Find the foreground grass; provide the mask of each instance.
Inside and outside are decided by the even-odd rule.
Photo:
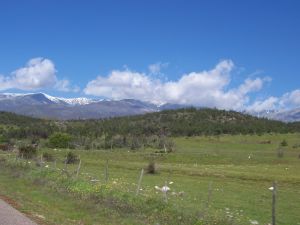
[[[0,197],[7,201],[19,210],[40,224],[50,225],[54,224],[71,225],[77,224],[81,225],[86,224],[141,224],[141,221],[139,221],[131,215],[125,218],[116,211],[111,208],[106,208],[99,204],[79,198],[74,198],[74,196],[64,191],[56,192],[58,191],[40,183],[20,177],[23,173],[20,174],[19,171],[14,170],[13,176],[11,176],[11,170],[1,168],[2,170],[0,176]]]
[[[37,201],[57,193],[57,190],[64,190],[58,195],[66,198],[63,202],[54,201],[57,205],[48,204],[49,210],[37,206],[37,212],[32,205],[27,207],[41,215],[47,214],[46,220],[56,224],[170,224],[249,224],[254,220],[266,225],[271,219],[271,193],[268,189],[275,179],[278,183],[278,199],[277,212],[278,224],[295,225],[300,224],[300,163],[299,154],[300,134],[285,134],[283,135],[243,136],[197,137],[185,138],[175,138],[177,149],[175,153],[167,154],[155,154],[153,149],[146,149],[134,152],[124,149],[109,151],[74,151],[80,155],[82,160],[81,173],[77,180],[68,178],[58,179],[61,170],[53,172],[54,165],[49,163],[47,168],[40,169],[30,165],[21,175],[26,179],[17,181],[8,175],[20,169],[4,167],[9,171],[1,173],[0,178],[13,186],[24,187],[18,190],[12,188],[12,195],[29,197],[22,202]],[[141,168],[145,168],[150,160],[155,160],[158,168],[159,173],[155,175],[144,175],[139,196],[135,196],[137,182]],[[168,204],[164,203],[163,195],[154,189],[155,185],[161,186],[172,181],[171,192],[184,193],[183,196],[168,194]],[[57,168],[64,169],[62,161],[66,154],[66,150],[55,150],[44,149],[41,151],[49,151],[54,154],[57,160]],[[282,139],[286,139],[289,145],[284,149],[284,158],[278,158],[276,150]],[[107,159],[109,163],[109,183],[104,182],[104,170]],[[27,186],[32,186],[32,182],[40,194],[31,194],[25,192]],[[57,207],[62,213],[55,217],[51,218],[51,209]],[[71,207],[77,203],[83,208],[77,211]],[[77,165],[67,167],[70,173],[76,170]],[[8,189],[1,183],[2,191]],[[13,161],[13,157],[5,155],[8,159]],[[13,185],[17,182],[24,182],[23,184]],[[204,213],[204,220],[199,220]],[[271,144],[264,144],[267,140]],[[208,205],[207,198],[211,199]],[[66,206],[65,210],[59,207]],[[74,195],[78,200],[73,200]],[[208,191],[210,184],[212,188]]]

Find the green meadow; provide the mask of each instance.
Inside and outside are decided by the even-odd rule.
[[[1,152],[0,194],[8,197],[20,204],[20,210],[30,215],[35,219],[44,224],[217,224],[267,224],[271,222],[272,191],[269,190],[274,180],[277,184],[277,195],[276,214],[277,224],[284,225],[300,225],[300,133],[293,134],[233,135],[182,137],[173,138],[176,147],[174,152],[168,153],[159,152],[155,149],[147,148],[134,151],[125,148],[109,150],[70,150],[80,156],[81,162],[80,169],[78,164],[65,165],[63,161],[69,150],[44,148],[38,150],[40,156],[44,151],[54,155],[55,162],[44,162],[40,167],[32,160],[17,159],[13,152]],[[149,162],[155,162],[156,174],[148,174],[147,169]],[[156,186],[160,188],[166,184],[170,189],[165,196]],[[287,146],[279,147],[283,139],[287,141]],[[140,181],[140,175],[143,168],[145,172]]]

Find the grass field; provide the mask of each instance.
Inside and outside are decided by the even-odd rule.
[[[137,151],[126,149],[102,150],[74,150],[80,157],[82,161],[79,178],[68,178],[61,172],[64,167],[63,161],[67,150],[40,149],[52,153],[57,160],[56,169],[53,162],[46,163],[42,168],[36,167],[33,162],[15,162],[15,156],[4,152],[0,153],[9,161],[1,166],[0,187],[0,194],[5,195],[22,204],[22,210],[27,211],[32,215],[44,215],[39,219],[48,224],[225,224],[255,224],[255,220],[260,224],[267,224],[271,222],[271,210],[272,192],[268,189],[274,180],[278,183],[277,210],[277,222],[281,225],[300,225],[300,134],[272,134],[259,136],[242,135],[230,136],[186,137],[174,138],[177,150],[173,153],[163,154],[155,153],[155,149],[145,149]],[[136,197],[137,185],[141,169],[147,167],[149,161],[156,161],[157,175],[144,174],[141,184],[141,189]],[[164,195],[154,187],[162,186],[167,182],[171,189],[168,193],[166,204]],[[284,148],[283,158],[277,157],[277,150],[280,142],[285,139],[289,145]],[[105,182],[105,168],[108,160],[108,183]],[[72,172],[76,170],[77,165],[67,166],[67,171]],[[23,164],[17,167],[8,166],[9,162]]]

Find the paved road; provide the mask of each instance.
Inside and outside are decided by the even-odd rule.
[[[0,198],[0,225],[38,225],[29,219],[23,214],[18,211],[2,200]]]

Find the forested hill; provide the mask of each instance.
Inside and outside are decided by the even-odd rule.
[[[53,132],[58,129],[54,123],[54,121],[42,119],[33,118],[8,112],[0,112],[0,138],[4,136],[8,138],[25,138],[29,137],[46,138]]]
[[[202,109],[188,108],[186,109],[170,110],[142,115],[116,118],[101,120],[73,121],[67,122],[68,132],[75,134],[78,132],[101,135],[104,133],[113,135],[117,134],[126,135],[150,135],[154,134],[158,135],[163,134],[170,136],[182,136],[205,135],[232,134],[257,134],[274,132],[278,133],[295,132],[300,132],[300,123],[284,123],[279,121],[275,121],[262,118],[258,118],[233,111],[229,111],[213,109]]]
[[[274,132],[278,133],[295,132],[300,132],[300,123],[285,123],[251,116],[233,111],[229,111],[213,109],[202,109],[188,108],[186,109],[170,110],[140,115],[106,119],[90,120],[83,120],[61,121],[38,119],[17,115],[12,113],[0,112],[0,136],[8,136],[14,138],[24,138],[29,137],[46,138],[54,132],[64,132],[76,137],[84,137],[97,138],[103,136],[113,136],[117,135],[128,136],[160,135],[175,136],[209,135],[228,134],[258,134]]]

